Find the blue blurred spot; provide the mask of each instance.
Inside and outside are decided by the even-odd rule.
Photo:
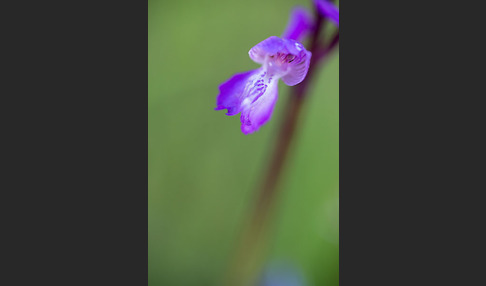
[[[265,269],[260,282],[259,286],[306,286],[304,278],[301,271],[294,266],[289,263],[284,263],[280,262],[278,263],[274,263],[270,265]]]

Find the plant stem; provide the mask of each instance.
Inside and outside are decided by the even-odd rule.
[[[278,190],[277,185],[281,177],[282,171],[290,152],[289,150],[295,134],[303,104],[307,95],[307,91],[316,69],[329,52],[337,45],[339,38],[339,34],[335,35],[328,46],[324,47],[319,43],[319,39],[322,35],[322,29],[325,19],[316,11],[315,23],[310,42],[310,51],[312,55],[308,72],[304,81],[292,88],[290,97],[271,161],[262,183],[257,191],[257,195],[256,204],[247,226],[243,231],[240,243],[232,265],[230,267],[229,277],[229,282],[224,285],[243,286],[254,285],[258,275],[261,271],[263,260],[265,241],[265,232],[268,221],[278,194]]]
[[[308,72],[305,79],[299,84],[292,89],[286,112],[286,116],[283,120],[278,138],[276,142],[272,159],[263,183],[258,192],[259,196],[256,204],[256,208],[253,214],[252,224],[258,229],[262,227],[266,223],[268,215],[270,213],[278,191],[277,184],[281,176],[283,168],[288,157],[291,144],[295,133],[302,107],[306,97],[309,85],[314,75],[315,69],[322,57],[316,57],[320,48],[319,38],[321,37],[324,20],[316,10],[316,18],[309,49],[313,56],[311,58]]]

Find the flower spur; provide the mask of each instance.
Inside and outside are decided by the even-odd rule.
[[[255,132],[270,119],[276,102],[278,97],[278,80],[281,79],[287,86],[293,86],[298,84],[303,81],[308,71],[311,55],[302,44],[293,39],[281,38],[273,36],[261,42],[248,51],[250,57],[255,63],[262,64],[260,68],[235,75],[219,86],[220,93],[217,98],[217,106],[215,110],[227,109],[226,115],[232,116],[241,113],[240,121],[242,122],[241,129],[244,134],[249,134]]]

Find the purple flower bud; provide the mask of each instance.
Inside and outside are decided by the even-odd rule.
[[[298,41],[299,41],[312,29],[313,25],[312,19],[308,12],[305,8],[301,7],[297,7],[292,10],[290,18],[287,26],[282,36],[282,38],[292,39]]]
[[[228,109],[226,115],[234,115],[241,112],[240,120],[242,124],[241,129],[244,134],[249,134],[256,131],[271,118],[278,95],[278,80],[281,79],[286,85],[293,86],[303,81],[308,71],[311,55],[300,42],[290,39],[282,39],[273,35],[255,46],[249,51],[249,55],[252,60],[262,65],[261,67],[255,70],[237,74],[219,86],[220,93],[217,98],[217,106],[215,110]]]
[[[314,2],[317,8],[321,15],[335,23],[335,25],[339,27],[339,9],[332,3],[326,0],[314,0]]]

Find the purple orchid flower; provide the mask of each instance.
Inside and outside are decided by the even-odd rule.
[[[314,0],[314,2],[319,12],[325,17],[329,19],[333,22],[334,22],[337,27],[339,27],[339,10],[333,3],[326,0]]]
[[[278,95],[278,80],[280,79],[289,86],[293,86],[298,84],[303,81],[308,71],[311,55],[302,44],[293,39],[281,38],[275,36],[271,36],[250,49],[249,54],[250,58],[257,63],[262,65],[260,68],[235,75],[219,86],[220,93],[217,98],[217,106],[215,110],[227,109],[226,115],[230,116],[235,115],[241,112],[240,120],[242,124],[241,129],[244,134],[249,134],[256,131],[271,118]]]

